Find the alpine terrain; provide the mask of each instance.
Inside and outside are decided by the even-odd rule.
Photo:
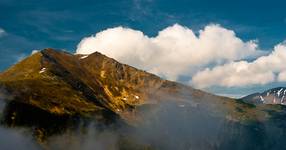
[[[218,96],[178,83],[166,80],[149,73],[121,63],[98,52],[88,55],[75,55],[62,51],[49,48],[33,54],[0,74],[0,99],[3,106],[1,117],[1,123],[3,128],[15,130],[25,130],[24,134],[32,137],[34,143],[38,149],[197,149],[260,149],[286,149],[286,145],[283,141],[286,137],[286,108],[282,105],[267,105],[271,103],[283,104],[286,88],[273,89],[260,94],[251,95],[241,100]],[[259,103],[262,105],[253,105]]]

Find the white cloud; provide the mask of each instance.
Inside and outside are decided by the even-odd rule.
[[[286,70],[285,70],[281,72],[280,72],[277,79],[279,82],[286,82]]]
[[[4,36],[6,33],[6,31],[4,29],[0,28],[0,37]]]
[[[76,53],[81,54],[89,54],[98,51],[108,56],[116,59],[122,62],[151,72],[171,80],[177,80],[180,75],[191,77],[198,71],[210,66],[224,64],[230,62],[257,56],[261,54],[255,41],[249,41],[245,42],[238,38],[232,30],[229,30],[218,25],[208,25],[196,35],[191,29],[177,24],[160,31],[156,37],[149,37],[140,31],[134,30],[129,28],[119,27],[108,29],[98,33],[94,36],[84,38],[78,45]]]
[[[258,58],[252,62],[241,61],[228,63],[223,65],[217,66],[211,69],[208,68],[195,74],[192,79],[192,84],[196,86],[201,88],[208,87],[215,85],[224,86],[226,87],[241,86],[257,84],[265,84],[270,83],[276,81],[286,81],[286,44],[278,44],[274,49],[271,54],[266,56],[262,56]]]

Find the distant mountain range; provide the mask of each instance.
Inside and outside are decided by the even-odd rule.
[[[286,87],[279,87],[275,88],[265,91],[261,93],[255,93],[242,98],[242,100],[248,103],[259,104],[277,104],[286,105]]]
[[[286,149],[286,145],[279,140],[286,138],[286,107],[278,105],[253,105],[252,103],[284,103],[285,88],[278,88],[265,93],[252,95],[239,100],[218,96],[178,83],[162,79],[152,74],[121,63],[97,52],[89,55],[75,55],[65,52],[52,49],[45,49],[28,57],[0,74],[0,99],[5,105],[1,118],[4,125],[10,127],[23,127],[29,129],[39,145],[49,149],[49,138],[70,131],[74,131],[80,128],[85,128],[92,122],[96,122],[96,128],[112,130],[119,134],[118,149],[249,149]]]

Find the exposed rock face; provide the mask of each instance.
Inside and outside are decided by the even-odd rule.
[[[108,125],[116,123],[141,129],[142,125],[163,120],[159,117],[162,112],[171,112],[167,118],[177,119],[178,123],[184,127],[191,126],[195,123],[187,121],[195,121],[204,124],[212,124],[212,126],[203,130],[210,132],[218,129],[221,122],[225,126],[222,133],[217,132],[226,136],[221,138],[223,142],[231,138],[232,142],[243,141],[244,137],[252,138],[255,134],[246,132],[251,131],[259,133],[264,141],[264,131],[260,127],[279,123],[277,131],[283,130],[281,127],[286,125],[285,121],[279,120],[286,114],[285,107],[263,105],[257,106],[233,99],[217,96],[174,82],[162,79],[154,75],[120,63],[97,52],[90,55],[74,55],[64,52],[51,49],[47,49],[36,53],[22,61],[0,74],[0,83],[1,89],[0,96],[7,104],[3,116],[3,122],[11,126],[22,126],[35,127],[34,131],[39,136],[48,136],[54,133],[62,132],[66,128],[76,128],[80,122],[88,120],[96,120],[96,122]],[[188,137],[199,131],[200,125],[194,127],[190,127],[190,131],[183,140],[189,139]],[[245,143],[245,148],[251,148],[257,144]],[[166,128],[163,133],[171,133],[171,129]],[[166,127],[173,122],[166,120]],[[227,150],[231,144],[227,143],[225,147]],[[213,148],[209,144],[207,148]],[[214,141],[216,142],[221,144],[221,141]],[[238,132],[242,134],[237,136]],[[167,134],[164,136],[173,136]]]
[[[254,104],[277,104],[286,105],[286,88],[284,87],[279,87],[275,88],[265,91],[261,93],[255,93],[242,98],[243,101]]]

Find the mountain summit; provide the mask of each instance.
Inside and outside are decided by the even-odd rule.
[[[283,127],[286,123],[281,118],[286,116],[286,109],[280,106],[262,105],[257,106],[234,99],[213,95],[182,84],[166,80],[149,73],[121,63],[97,52],[89,55],[75,55],[52,49],[45,49],[32,55],[0,74],[0,97],[6,103],[1,121],[9,126],[23,126],[31,128],[36,136],[43,141],[46,137],[63,132],[67,128],[76,128],[80,126],[79,122],[93,120],[98,124],[107,125],[130,127],[137,129],[144,129],[144,136],[148,136],[147,145],[160,149],[175,146],[171,144],[181,143],[178,149],[194,148],[199,149],[211,149],[215,148],[228,149],[234,144],[242,146],[237,148],[254,148],[261,142],[267,140],[270,135],[274,137],[267,144],[256,147],[263,149],[268,147],[274,141],[284,136],[275,132],[286,133]],[[170,138],[159,142],[150,141],[159,135]],[[284,144],[277,143],[273,145],[286,148]],[[201,145],[197,143],[210,143]],[[211,140],[206,140],[207,136]],[[255,141],[252,139],[260,139]]]

